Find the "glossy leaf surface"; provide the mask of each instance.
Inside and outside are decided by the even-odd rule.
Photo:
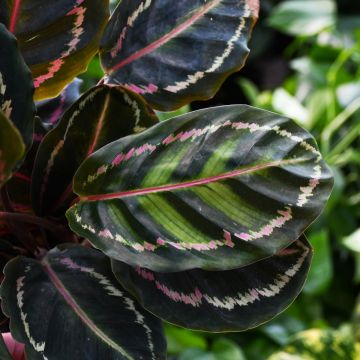
[[[98,50],[99,41],[109,16],[109,0],[62,0],[58,1],[26,0],[0,0],[0,19],[19,40],[21,50],[26,62],[32,70],[36,91],[35,95],[37,99],[47,98],[57,96],[61,91],[75,76],[86,70],[88,64]]]
[[[55,249],[48,253],[41,262],[31,259],[20,257],[10,262],[5,269],[5,278],[1,290],[3,302],[3,311],[10,317],[12,334],[16,340],[25,343],[28,360],[49,359],[103,359],[116,360],[125,359],[129,360],[148,359],[156,360],[165,358],[165,344],[160,320],[145,312],[120,286],[112,274],[108,258],[96,250],[75,246],[63,250]]]
[[[157,316],[169,322],[188,328],[209,331],[240,331],[255,327],[269,320],[285,309],[300,292],[309,269],[311,258],[311,248],[308,242],[304,238],[291,245],[274,256],[239,269],[224,271],[215,271],[193,270],[175,273],[156,273],[141,267],[133,268],[121,262],[112,261],[113,272],[122,285],[132,293],[145,308]]]
[[[83,163],[75,177],[75,191],[80,197],[80,202],[68,211],[68,219],[72,230],[83,236],[111,257],[131,265],[145,267],[155,271],[169,272],[197,268],[212,270],[221,270],[237,268],[274,254],[299,237],[304,230],[320,213],[329,195],[332,185],[332,176],[321,156],[311,135],[290,120],[273,113],[243,105],[234,105],[196,111],[161,123],[137,135],[133,135],[112,143],[96,152]]]
[[[72,200],[72,179],[77,169],[84,160],[95,151],[105,145],[120,138],[142,130],[156,123],[156,118],[139,95],[120,87],[111,87],[103,85],[91,89],[80,98],[64,115],[57,127],[47,134],[38,151],[33,173],[32,194],[34,208],[38,213],[42,213],[55,210]]]
[[[20,132],[27,147],[31,144],[33,132],[33,123],[35,112],[35,106],[33,102],[33,84],[31,74],[20,53],[16,39],[0,22],[0,109],[8,119],[10,119]],[[0,13],[1,15],[1,6]]]
[[[22,140],[22,138],[19,132],[11,122],[4,114],[0,109],[0,185],[6,182],[11,175],[13,169],[23,156],[25,150],[25,146]]]
[[[103,66],[108,75],[107,79],[108,83],[124,85],[142,95],[157,109],[165,111],[173,110],[196,99],[206,99],[213,96],[227,76],[238,70],[243,66],[249,51],[247,44],[253,26],[258,14],[259,0],[233,0],[229,1],[219,0],[185,0],[181,1],[163,0],[123,0],[116,9],[108,25],[101,43],[101,57]]]
[[[66,110],[77,101],[80,96],[80,88],[82,83],[81,79],[76,78],[73,82],[66,86],[62,93],[58,97],[41,101],[36,104],[37,108],[37,114],[41,119],[43,123],[46,127],[51,129],[53,127],[57,124]]]

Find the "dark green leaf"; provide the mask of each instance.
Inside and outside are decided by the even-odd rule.
[[[165,359],[165,343],[160,321],[140,308],[132,299],[116,282],[111,270],[108,258],[98,251],[74,245],[64,250],[54,249],[41,261],[20,257],[13,260],[5,267],[5,279],[1,288],[3,311],[10,317],[12,333],[16,340],[25,343],[28,360],[80,359],[85,360],[104,359],[108,360],[133,359],[156,360]]]
[[[101,60],[107,75],[107,82],[122,85],[144,96],[152,106],[159,110],[168,111],[178,108],[196,99],[207,99],[213,96],[226,78],[243,66],[249,51],[247,44],[253,26],[258,14],[259,0],[233,0],[229,1],[219,0],[184,0],[180,1],[166,0],[123,0],[114,12],[101,42]]]
[[[276,253],[298,238],[304,230],[320,213],[329,195],[332,185],[332,176],[321,156],[311,135],[290,120],[273,113],[243,105],[235,105],[199,110],[161,123],[140,134],[129,136],[112,143],[93,154],[82,164],[75,177],[75,191],[80,197],[80,202],[68,211],[67,215],[71,228],[113,258],[135,266],[145,267],[157,271],[171,272],[197,268],[212,270],[222,270],[240,267]]]
[[[255,327],[271,319],[285,309],[295,298],[301,290],[310,266],[311,256],[311,249],[306,239],[302,238],[274,256],[239,269],[224,271],[206,271],[197,269],[178,273],[156,273],[144,268],[133,268],[123,263],[112,260],[113,272],[122,285],[135,296],[144,308],[162,319],[174,324],[193,329],[218,332],[231,331],[240,331]]]
[[[61,118],[63,114],[80,96],[80,87],[82,83],[82,80],[76,78],[73,82],[66,87],[59,96],[53,99],[45,100],[41,101],[37,103],[37,114],[41,119],[44,125],[50,128],[54,127],[58,122]]]
[[[57,96],[61,91],[75,76],[86,70],[88,64],[98,50],[99,41],[109,16],[109,0],[61,0],[57,1],[29,0],[0,0],[0,21],[6,24],[9,29],[19,40],[20,46],[26,62],[32,70],[36,91],[35,95],[37,99],[47,98]]]
[[[141,131],[157,122],[155,117],[140,96],[123,88],[101,85],[91,89],[80,98],[64,115],[57,127],[47,134],[38,151],[33,173],[32,192],[33,205],[36,212],[43,213],[56,210],[69,202],[73,198],[72,187],[72,179],[80,164],[92,153],[103,146],[122,137]]]
[[[22,138],[19,132],[8,118],[4,114],[0,109],[0,186],[6,182],[11,175],[13,169],[23,156],[25,151],[25,146],[22,140]]]
[[[20,132],[27,147],[31,144],[33,133],[33,123],[35,112],[35,106],[33,102],[33,86],[31,74],[22,57],[15,38],[1,23],[0,26],[0,109],[8,119],[10,119]],[[2,12],[0,7],[0,17]]]

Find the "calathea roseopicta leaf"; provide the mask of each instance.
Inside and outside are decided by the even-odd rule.
[[[13,358],[11,357],[9,352],[6,346],[5,342],[3,338],[4,337],[0,335],[0,358],[3,360],[13,360]]]
[[[39,213],[54,211],[63,205],[72,195],[72,179],[80,164],[92,153],[103,146],[115,140],[133,133],[141,131],[157,122],[155,115],[140,96],[124,88],[101,85],[91,89],[80,98],[64,115],[57,127],[47,134],[40,146],[34,166],[32,182],[32,195],[34,210]]]
[[[75,76],[86,70],[88,64],[98,50],[99,41],[109,16],[109,0],[62,0],[58,1],[26,0],[0,0],[0,22],[4,23],[8,28],[19,40],[20,47],[26,62],[32,71],[36,90],[35,95],[37,100],[57,96],[61,91]]]
[[[227,76],[238,70],[243,66],[249,51],[247,45],[253,26],[258,15],[259,0],[184,0],[180,1],[166,0],[122,0],[113,14],[102,38],[100,54],[103,66],[107,74],[107,83],[123,85],[144,96],[154,108],[164,111],[170,111],[196,99],[206,99],[213,96]]]
[[[65,88],[59,96],[55,98],[40,101],[36,104],[37,110],[37,114],[41,119],[42,123],[49,129],[53,128],[58,122],[61,118],[63,114],[80,96],[80,88],[82,83],[81,79],[76,78],[73,82],[66,86]]]
[[[33,102],[33,93],[34,89],[32,80],[31,73],[24,61],[21,54],[15,37],[0,23],[0,109],[9,120],[11,120],[20,132],[24,142],[28,148],[31,144],[33,132],[33,123],[35,112],[35,106]],[[0,13],[1,15],[1,6]]]
[[[0,109],[0,186],[6,182],[11,175],[13,169],[21,159],[23,157],[25,150],[25,146],[22,140],[22,138],[19,132],[9,119],[5,115]]]
[[[71,246],[62,250],[58,249],[52,250],[40,261],[22,257],[17,258],[8,263],[4,270],[5,279],[1,287],[2,305],[3,310],[10,318],[12,334],[16,340],[26,344],[27,360],[54,359],[60,360],[76,359],[139,360],[137,359],[156,360],[165,359],[165,350],[166,346],[160,320],[143,310],[117,282],[111,270],[109,259],[99,251],[79,246]]]
[[[220,332],[229,331],[240,331],[255,327],[269,320],[284,310],[297,296],[301,291],[309,269],[312,254],[310,244],[303,237],[275,255],[242,268],[224,271],[207,271],[196,269],[183,272],[169,273],[156,273],[141,267],[133,268],[121,262],[112,260],[113,272],[122,285],[137,298],[142,305],[153,314],[169,322],[188,328],[200,330]]]
[[[332,174],[322,159],[312,136],[289,119],[273,113],[243,105],[233,105],[195,111],[163,122],[139,134],[126,137],[110,144],[93,154],[82,164],[74,178],[74,190],[80,196],[79,202],[68,211],[67,215],[71,228],[109,256],[133,266],[141,266],[155,271],[168,272],[199,268],[210,270],[221,270],[237,268],[272,255],[287,246],[301,235],[306,227],[319,215],[330,193],[332,185]]]

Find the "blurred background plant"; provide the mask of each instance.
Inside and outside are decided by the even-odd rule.
[[[251,54],[244,69],[227,80],[214,98],[205,102],[196,102],[173,113],[158,113],[162,120],[193,109],[226,104],[246,103],[282,114],[294,119],[316,137],[324,157],[331,166],[335,176],[335,186],[330,200],[324,213],[307,231],[307,235],[314,248],[314,259],[308,280],[300,297],[282,314],[271,322],[249,332],[220,335],[195,332],[167,325],[166,329],[169,346],[169,359],[178,360],[322,360],[347,360],[360,359],[360,302],[357,298],[360,290],[360,2],[356,0],[261,0],[261,14],[251,42]],[[84,90],[97,83],[102,75],[99,60],[95,58],[82,78]],[[111,1],[114,8],[118,1]]]

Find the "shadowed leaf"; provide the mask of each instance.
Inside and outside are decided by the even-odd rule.
[[[109,0],[64,0],[56,1],[30,0],[0,0],[0,19],[19,40],[20,47],[26,62],[32,71],[36,90],[35,95],[37,100],[57,96],[62,89],[80,73],[85,71],[89,62],[98,50],[98,45],[109,15]]]
[[[9,262],[5,269],[5,279],[1,288],[2,303],[3,311],[10,317],[12,334],[16,340],[25,343],[28,360],[58,359],[56,360],[81,359],[135,360],[142,359],[156,360],[165,359],[165,343],[160,321],[140,308],[125,291],[117,283],[111,271],[109,260],[106,256],[95,250],[78,246],[74,246],[63,250],[54,249],[41,261],[20,257]]]
[[[139,95],[120,87],[112,87],[101,85],[91,89],[80,98],[64,115],[57,127],[47,134],[40,146],[33,171],[32,192],[33,205],[36,212],[41,213],[57,210],[65,205],[69,205],[69,200],[73,200],[72,185],[72,180],[75,173],[82,162],[95,151],[105,145],[122,137],[141,131],[157,122],[156,118]]]
[[[4,114],[0,109],[0,186],[6,182],[11,175],[13,169],[23,156],[25,151],[25,146],[22,140],[22,138],[19,132],[11,122]]]
[[[31,144],[33,133],[33,123],[35,112],[35,106],[33,102],[33,84],[31,74],[22,57],[15,37],[0,23],[0,109],[8,119],[10,119],[22,135],[25,144],[28,148]],[[2,11],[0,5],[0,17]]]
[[[107,75],[108,83],[123,85],[144,96],[154,108],[165,111],[174,110],[196,99],[207,99],[213,96],[226,78],[243,66],[249,51],[247,44],[258,13],[259,0],[233,0],[229,1],[219,0],[184,0],[180,1],[164,0],[122,0],[113,14],[101,42],[101,60]]]
[[[255,327],[271,319],[285,309],[295,298],[301,290],[309,269],[311,258],[311,248],[306,239],[302,238],[274,256],[239,269],[224,271],[213,271],[193,270],[175,273],[156,273],[140,267],[134,268],[120,262],[112,260],[112,267],[115,275],[122,285],[132,293],[147,310],[166,321],[188,328],[209,331],[240,331]]]

